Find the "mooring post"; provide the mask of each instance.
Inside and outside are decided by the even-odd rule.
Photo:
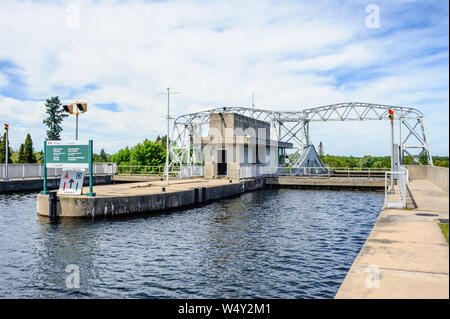
[[[49,202],[49,217],[52,219],[56,218],[57,214],[56,213],[56,209],[57,195],[56,191],[54,191],[49,193],[49,198],[48,196]]]
[[[197,205],[199,204],[199,188],[194,188],[194,204]]]

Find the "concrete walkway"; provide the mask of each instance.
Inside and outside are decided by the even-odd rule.
[[[449,298],[449,247],[437,223],[441,219],[449,219],[449,194],[445,192],[427,180],[417,180],[407,183],[418,208],[414,210],[402,210],[388,209],[382,211],[374,227],[334,298]]]
[[[144,182],[124,183],[109,185],[95,186],[94,191],[99,198],[104,197],[134,196],[154,194],[162,194],[162,187],[166,188],[166,193],[185,191],[201,187],[210,187],[221,186],[230,184],[229,180],[225,179],[206,179],[202,178],[184,179],[183,180],[172,178],[167,186],[165,181],[160,181],[161,178],[158,179]],[[89,188],[85,186],[83,189],[83,194],[87,194],[89,192]],[[58,195],[61,197],[83,197],[85,196],[63,195]]]
[[[209,179],[195,178],[197,179],[175,180],[170,181],[170,185],[166,186],[164,181],[157,181],[133,183],[124,183],[120,184],[94,187],[95,197],[68,195],[59,195],[56,204],[56,215],[60,217],[87,217],[91,218],[118,215],[157,212],[202,204],[224,198],[238,195],[244,192],[258,189],[264,187],[264,180],[256,178],[238,182],[234,182],[227,179]],[[49,216],[49,195],[37,194],[37,213],[42,216]],[[84,194],[88,193],[88,188],[83,187]]]

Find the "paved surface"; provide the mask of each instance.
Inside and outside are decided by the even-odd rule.
[[[161,179],[165,180],[165,176],[153,175],[113,175],[113,180],[117,182],[131,182],[150,181],[160,181]],[[170,180],[174,179],[172,176]]]
[[[167,193],[188,190],[201,187],[211,187],[229,184],[229,179],[209,179],[197,178],[195,179],[186,179],[182,180],[178,179],[169,180],[169,185],[167,186],[164,181],[157,180],[145,182],[123,183],[110,185],[94,186],[94,192],[96,193],[96,197],[114,197],[123,196],[144,195],[162,193],[162,188],[165,187]],[[89,187],[83,187],[83,194],[89,193]],[[80,196],[66,195],[59,195],[62,197],[78,197]]]
[[[418,208],[414,210],[404,210],[388,209],[382,211],[373,229],[342,284],[335,298],[449,298],[449,247],[437,223],[440,218],[448,219],[449,213],[449,194],[443,191],[428,180],[417,180],[407,183]]]

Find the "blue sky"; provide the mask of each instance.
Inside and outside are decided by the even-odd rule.
[[[46,135],[43,123],[45,98],[58,95],[64,102],[83,100],[88,102],[88,112],[79,116],[80,139],[95,139],[95,148],[113,152],[121,148],[165,133],[166,98],[158,93],[169,87],[181,92],[172,99],[173,116],[224,106],[251,106],[252,90],[257,108],[288,111],[342,102],[356,101],[415,107],[422,111],[432,154],[448,156],[449,82],[449,14],[447,1],[177,1],[75,1],[0,1],[0,121],[10,123],[11,146],[17,149],[30,132],[38,150]],[[341,123],[315,123],[310,126],[313,144],[324,143],[326,153],[344,155],[389,155],[389,125],[383,121]],[[379,10],[379,28],[368,28],[365,21],[372,11],[366,12],[367,5],[376,5]],[[74,139],[75,118],[70,116],[63,123],[63,139]]]

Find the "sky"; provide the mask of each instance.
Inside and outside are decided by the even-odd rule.
[[[103,0],[39,1],[1,0],[0,8],[0,122],[10,124],[10,145],[17,150],[28,132],[32,135],[36,151],[42,149],[46,128],[42,122],[45,117],[45,99],[58,95],[63,103],[86,100],[89,112],[79,115],[79,139],[93,139],[96,153],[103,147],[108,153],[166,133],[167,97],[159,94],[169,88],[180,93],[171,97],[171,116],[228,106],[251,107],[253,91],[257,108],[272,110],[290,111],[343,102],[362,102],[414,107],[422,112],[432,155],[449,155],[449,10],[447,1],[268,1],[264,0],[214,1],[121,1]],[[389,121],[311,123],[310,136],[315,145],[322,141],[326,153],[340,155],[389,155]],[[75,116],[70,116],[63,121],[62,139],[73,140],[75,135]]]

